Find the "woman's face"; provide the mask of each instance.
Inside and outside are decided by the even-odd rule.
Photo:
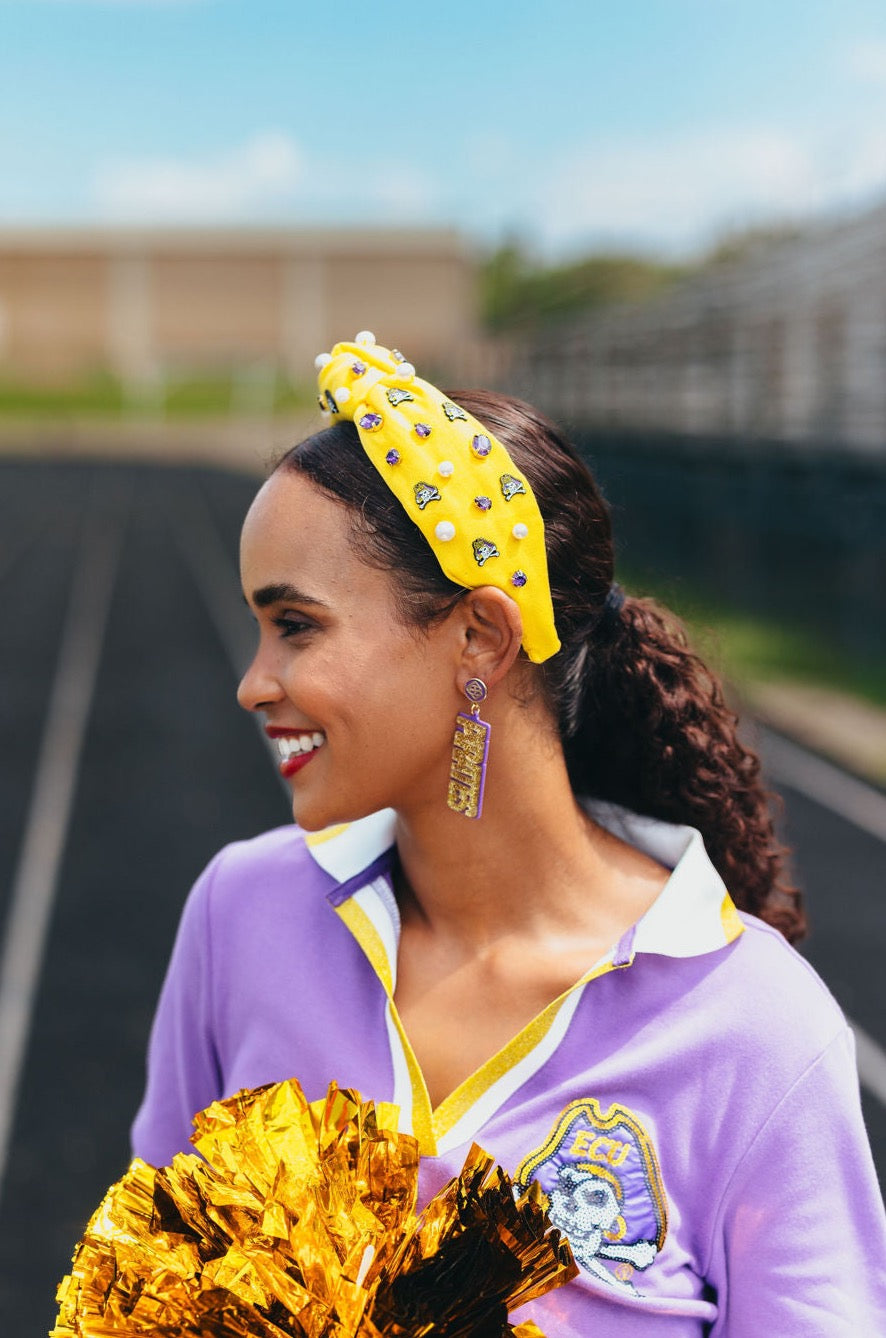
[[[354,819],[389,805],[403,812],[428,802],[438,808],[445,800],[454,717],[459,708],[454,630],[445,619],[426,631],[404,626],[397,613],[391,576],[364,563],[350,544],[348,511],[299,474],[279,469],[260,490],[245,520],[241,542],[241,575],[245,598],[260,627],[258,650],[240,685],[237,698],[244,709],[263,712],[267,732],[278,744],[281,771],[292,787],[294,819],[308,831]]]

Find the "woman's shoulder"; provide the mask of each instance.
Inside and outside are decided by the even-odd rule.
[[[287,823],[250,837],[230,842],[220,849],[208,867],[227,876],[233,876],[259,868],[273,870],[279,866],[290,867],[294,863],[304,863],[309,866],[313,865],[308,845],[307,834],[293,823]]]
[[[252,837],[227,844],[212,859],[198,878],[191,892],[190,903],[203,904],[206,913],[213,916],[226,913],[233,907],[248,908],[254,913],[258,908],[283,899],[290,904],[296,901],[310,902],[322,898],[338,884],[313,857],[306,834],[293,824],[287,824]]]
[[[729,973],[736,985],[735,1027],[749,1038],[757,1037],[768,1041],[767,1050],[781,1037],[795,1054],[801,1049],[808,1048],[810,1062],[846,1030],[847,1022],[839,1004],[813,965],[792,946],[777,929],[751,914],[739,912],[744,930],[727,950]]]

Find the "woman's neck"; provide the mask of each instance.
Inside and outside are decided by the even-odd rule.
[[[614,942],[650,905],[668,876],[659,864],[602,829],[585,814],[572,792],[561,747],[548,730],[532,727],[531,712],[514,713],[510,727],[493,735],[483,814],[477,821],[449,811],[441,794],[439,805],[398,813],[397,840],[402,876],[399,892],[404,915],[419,920],[428,932],[459,941],[466,952],[479,951],[505,935],[533,940],[550,933],[575,933]]]

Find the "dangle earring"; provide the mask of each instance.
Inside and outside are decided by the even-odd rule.
[[[481,817],[491,725],[479,718],[479,705],[487,696],[487,687],[481,679],[473,678],[467,681],[464,688],[465,695],[472,704],[470,714],[459,712],[456,719],[447,802],[449,808],[470,818]]]

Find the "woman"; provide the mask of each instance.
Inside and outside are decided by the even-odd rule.
[[[134,1130],[135,1152],[158,1165],[186,1146],[192,1113],[234,1090],[297,1076],[312,1100],[332,1081],[397,1105],[423,1148],[422,1195],[429,1196],[457,1170],[476,1139],[525,1186],[537,1179],[580,1264],[580,1277],[529,1309],[547,1335],[771,1335],[820,1338],[885,1331],[886,1228],[859,1108],[851,1037],[836,1005],[812,970],[787,944],[804,929],[798,894],[785,883],[755,757],[742,747],[718,687],[665,612],[614,587],[609,515],[584,465],[551,425],[525,404],[477,391],[447,398],[366,333],[320,357],[321,403],[336,421],[286,455],[251,505],[241,540],[243,591],[260,628],[258,651],[238,690],[241,706],[262,714],[292,789],[293,826],[223,850],[197,883],[186,909],[153,1029],[147,1093]]]

